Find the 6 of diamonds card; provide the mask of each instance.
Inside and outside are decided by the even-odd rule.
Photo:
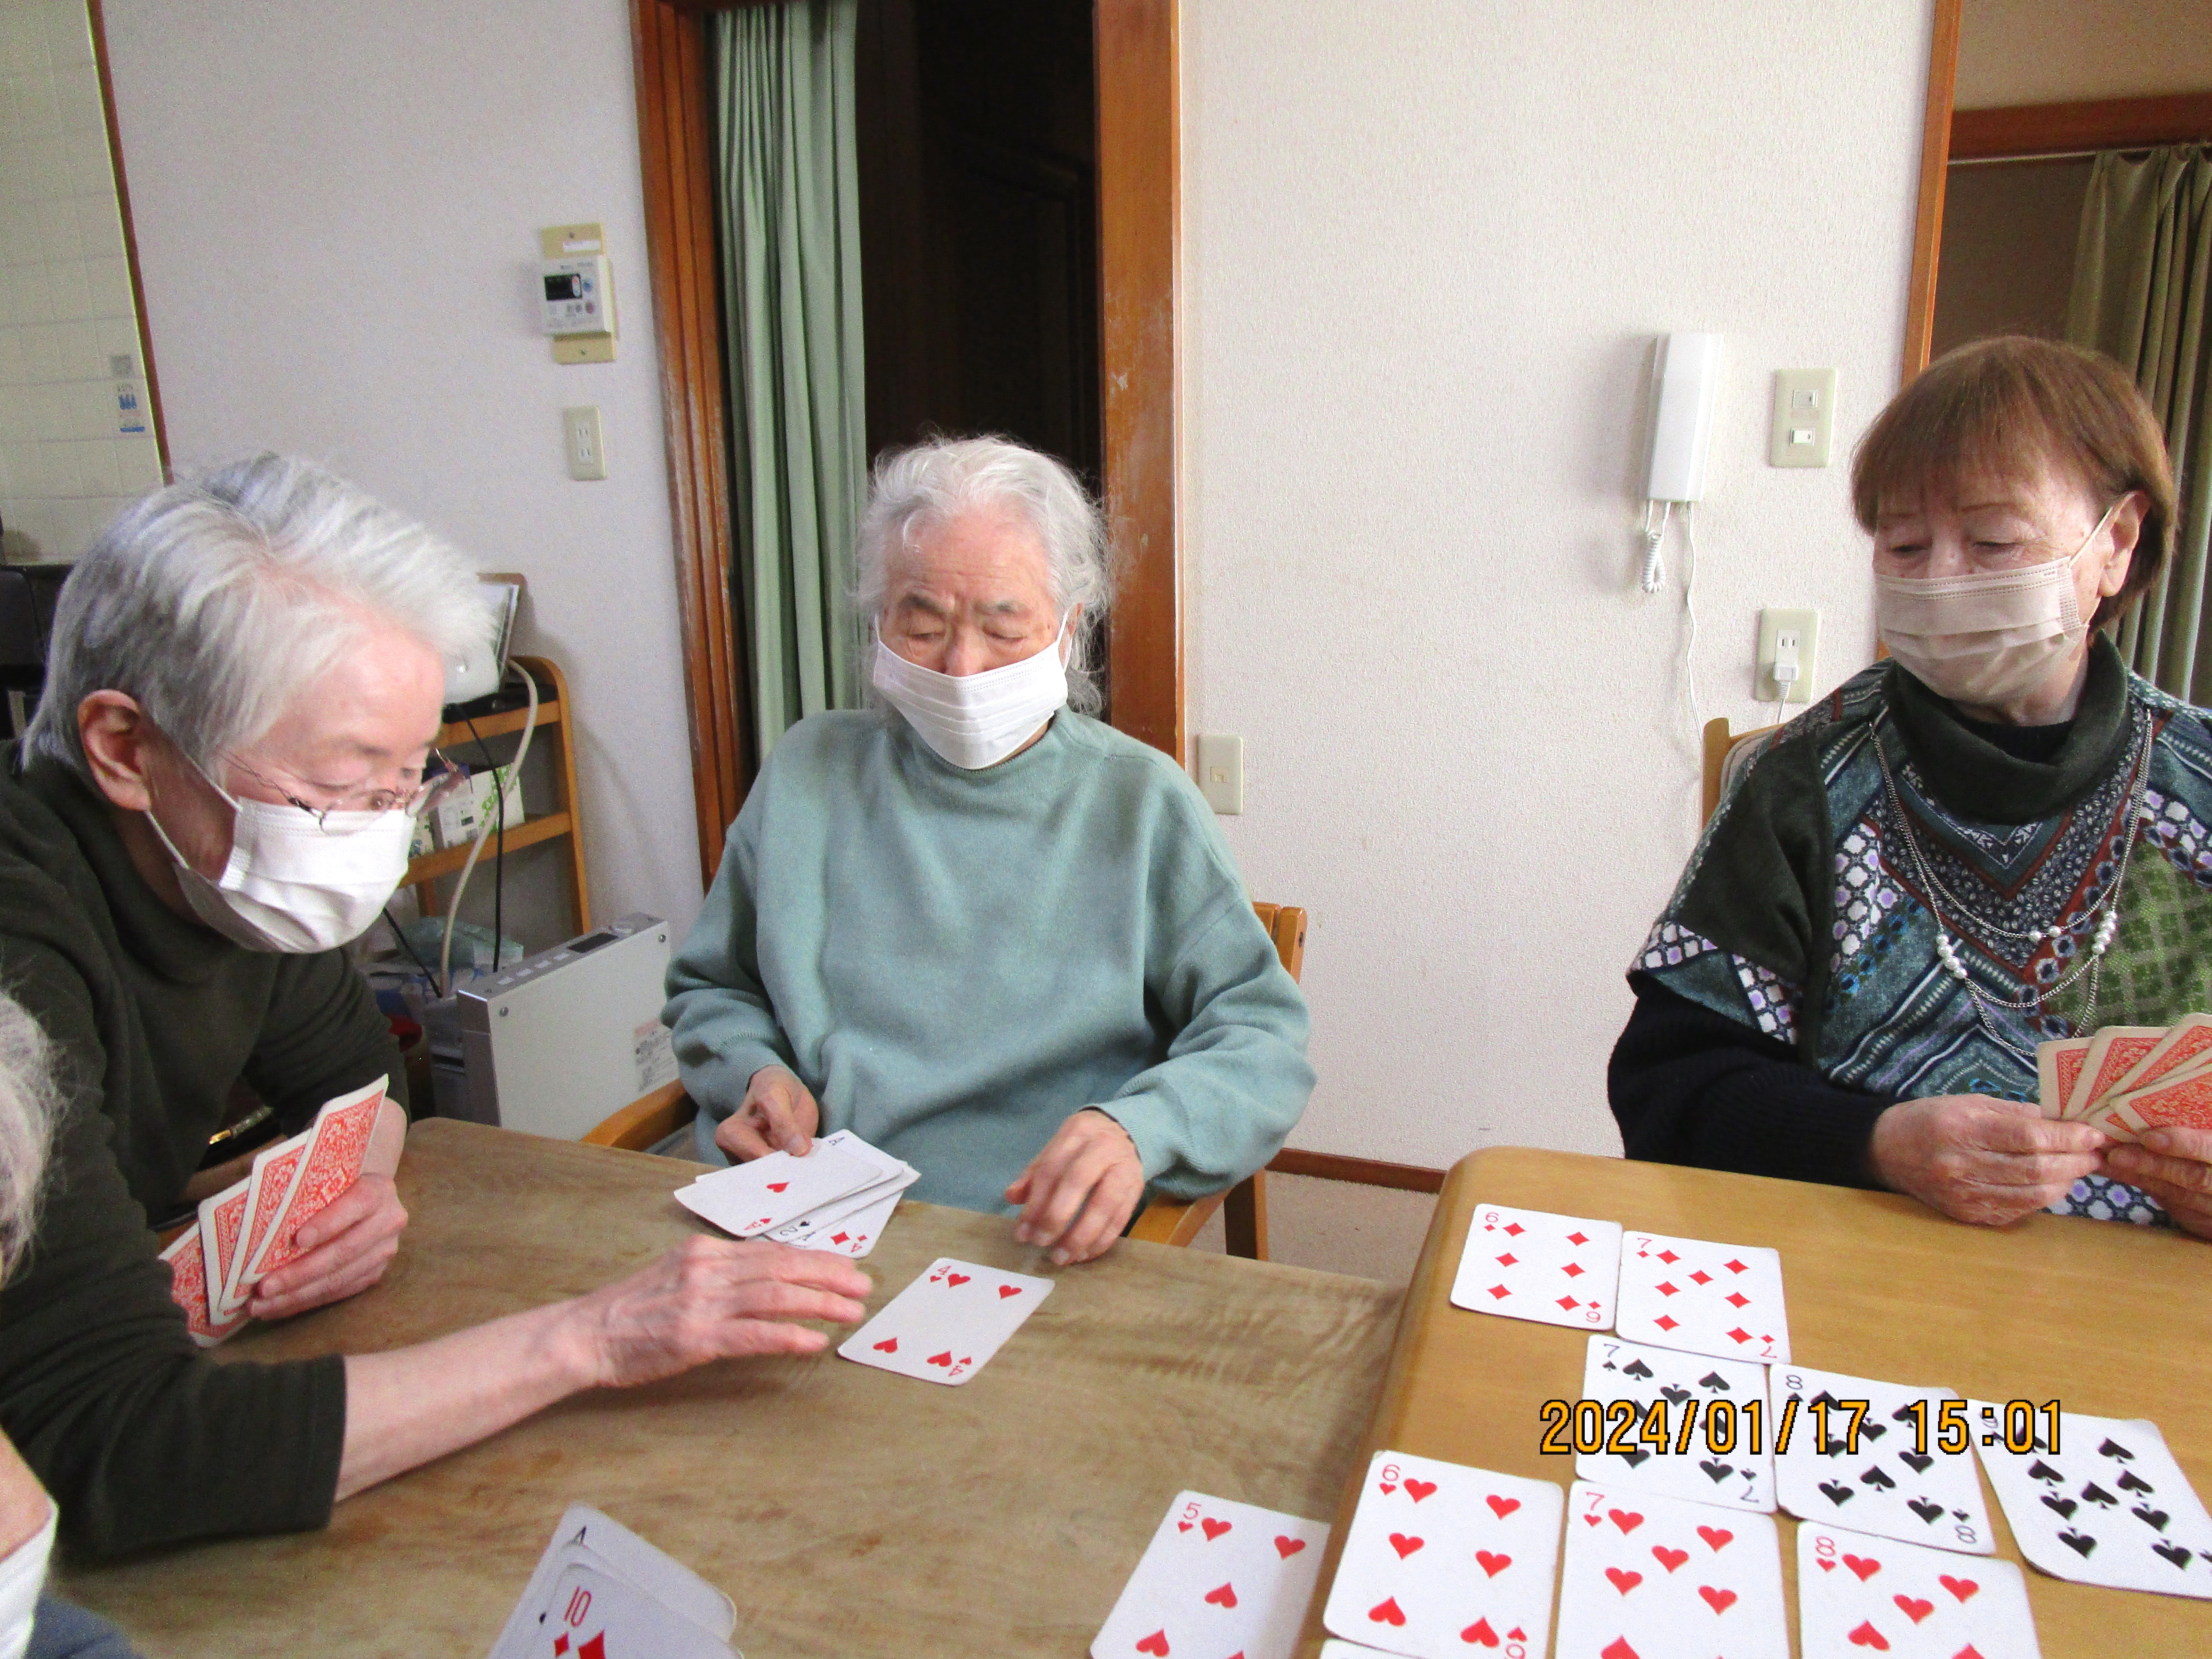
[[[1449,1300],[1457,1307],[1542,1322],[1591,1329],[1608,1328],[1613,1318],[1621,1231],[1619,1224],[1487,1204],[1476,1205]]]
[[[1545,1654],[1564,1495],[1552,1484],[1387,1450],[1374,1454],[1326,1606],[1323,1622],[1332,1634],[1391,1653],[1427,1659],[1479,1653]]]
[[[1764,1362],[1787,1362],[1790,1353],[1778,1254],[1776,1250],[1630,1231],[1623,1235],[1616,1329],[1622,1338],[1669,1348]]]
[[[1245,1659],[1291,1659],[1329,1533],[1329,1525],[1187,1490],[1176,1496],[1090,1650],[1093,1659],[1156,1659],[1175,1653],[1243,1654]]]
[[[1706,1505],[1578,1480],[1569,1492],[1556,1659],[1790,1659],[1778,1529],[1767,1516],[1720,1511]]]
[[[944,1257],[903,1290],[837,1350],[841,1358],[939,1384],[964,1383],[999,1351],[1054,1288],[1050,1279],[1012,1273]]]
[[[1827,1524],[1849,1521],[1851,1530],[1972,1554],[1991,1555],[1996,1547],[1972,1459],[1962,1445],[1948,1454],[1942,1449],[1942,1404],[1959,1397],[1941,1388],[1915,1388],[1796,1366],[1777,1365],[1771,1370],[1773,1420],[1777,1425],[1777,1492],[1781,1508],[1805,1521]]]
[[[1797,1583],[1802,1659],[1867,1659],[1875,1654],[1905,1659],[2039,1659],[2023,1574],[2008,1560],[1962,1556],[1915,1545],[1808,1523],[1797,1531]]]

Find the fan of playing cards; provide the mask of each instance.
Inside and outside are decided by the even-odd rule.
[[[2038,1048],[2041,1113],[2046,1118],[2087,1121],[2118,1140],[2134,1142],[2146,1129],[2165,1127],[2212,1127],[2212,1015],[2193,1012],[2172,1027],[2106,1026],[2089,1037],[2043,1042]]]
[[[920,1178],[917,1170],[867,1144],[848,1130],[816,1139],[803,1158],[780,1152],[701,1177],[674,1194],[678,1202],[705,1220],[742,1238],[763,1237],[801,1249],[832,1251],[855,1259],[869,1255],[896,1208],[901,1194]]]
[[[382,1079],[324,1104],[310,1128],[258,1152],[246,1177],[200,1203],[197,1226],[189,1226],[161,1253],[173,1274],[172,1297],[185,1311],[191,1336],[201,1346],[214,1346],[245,1325],[252,1288],[261,1279],[304,1254],[295,1240],[299,1228],[350,1188],[361,1174],[386,1091]]]
[[[726,1644],[735,1626],[735,1608],[727,1595],[596,1510],[575,1504],[566,1511],[489,1659],[743,1659]]]

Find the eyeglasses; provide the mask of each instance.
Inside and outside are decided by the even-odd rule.
[[[343,793],[325,805],[314,805],[234,757],[228,757],[231,765],[280,796],[287,804],[309,815],[325,833],[332,833],[327,821],[332,814],[349,811],[387,812],[398,809],[416,818],[450,798],[468,783],[468,771],[434,749],[429,750],[416,782],[404,789],[387,788]]]

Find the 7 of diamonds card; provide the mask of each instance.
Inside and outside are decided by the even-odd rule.
[[[1765,1515],[1722,1511],[1704,1504],[1578,1480],[1570,1492],[1555,1659],[1674,1659],[1674,1655],[1721,1656],[1723,1659],[1790,1659],[1777,1525]]]
[[[1790,1359],[1789,1336],[1778,1253],[1772,1249],[1631,1231],[1623,1234],[1615,1330],[1624,1339],[1674,1349],[1769,1363]]]
[[[1326,1606],[1323,1622],[1332,1634],[1388,1652],[1425,1659],[1480,1653],[1543,1655],[1546,1651],[1564,1495],[1555,1485],[1384,1449],[1373,1455]]]
[[[1449,1300],[1461,1308],[1585,1329],[1606,1329],[1613,1324],[1622,1231],[1619,1224],[1488,1204],[1476,1205]]]

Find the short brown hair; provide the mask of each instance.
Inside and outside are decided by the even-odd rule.
[[[2064,343],[2022,336],[2000,336],[1959,346],[1929,365],[1894,398],[1862,439],[1854,457],[1851,482],[1854,512],[1863,529],[1873,532],[1883,495],[1929,489],[1975,473],[2017,477],[2054,462],[2072,465],[2104,506],[2138,489],[2150,500],[2123,591],[2101,603],[2094,623],[2100,626],[2117,617],[2156,580],[2171,550],[2176,508],[2175,484],[2160,423],[2130,377],[2110,358]]]

